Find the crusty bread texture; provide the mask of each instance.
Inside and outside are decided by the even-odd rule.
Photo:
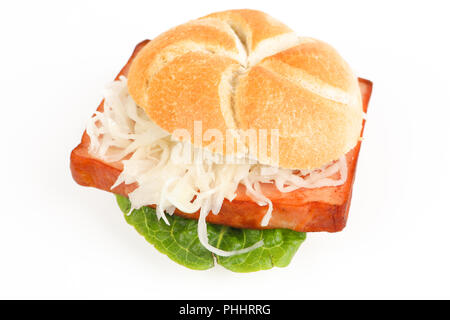
[[[162,34],[146,45],[139,53],[131,66],[128,77],[128,86],[131,96],[156,124],[171,133],[178,129],[187,129],[194,143],[194,121],[201,121],[203,131],[214,129],[221,131],[225,138],[227,129],[256,130],[267,130],[269,145],[273,128],[278,134],[278,155],[268,153],[264,159],[257,157],[260,162],[279,166],[284,168],[307,169],[318,168],[344,155],[357,144],[361,132],[363,112],[358,80],[348,65],[332,47],[325,43],[311,38],[299,37],[288,27],[263,12],[252,10],[231,10],[212,14],[176,27]]]

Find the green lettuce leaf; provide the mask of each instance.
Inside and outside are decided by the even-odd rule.
[[[208,236],[210,244],[220,249],[228,251],[242,249],[252,245],[260,240],[264,240],[264,245],[247,253],[226,257],[216,256],[217,263],[234,272],[252,272],[269,269],[273,267],[284,267],[288,265],[301,244],[306,238],[306,233],[283,229],[254,230],[250,229],[239,229],[226,226],[210,224],[208,222]],[[136,229],[150,243],[154,245],[156,249],[174,261],[188,268],[198,270],[205,270],[214,267],[214,255],[202,246],[197,235],[197,220],[186,219],[175,215],[166,217],[170,223],[168,226],[163,220],[158,220],[154,209],[149,207],[143,207],[129,213],[131,205],[128,198],[116,194],[118,204],[125,216],[126,221]]]

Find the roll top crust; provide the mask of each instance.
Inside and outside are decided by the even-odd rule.
[[[171,133],[178,129],[186,129],[194,141],[194,121],[201,121],[203,130],[213,129],[221,131],[225,138],[227,129],[254,130],[267,130],[269,142],[273,128],[279,132],[278,154],[262,158],[254,155],[260,162],[285,168],[314,169],[337,159],[355,146],[360,136],[363,115],[361,97],[357,80],[348,65],[332,47],[323,42],[309,38],[298,37],[291,29],[263,12],[248,10],[232,10],[212,14],[176,27],[160,35],[144,47],[133,62],[128,77],[128,89],[135,102],[144,109],[150,118],[161,127]],[[248,144],[243,138],[241,143]]]

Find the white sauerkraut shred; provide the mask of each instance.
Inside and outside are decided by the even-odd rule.
[[[122,77],[108,85],[104,93],[104,112],[96,112],[88,122],[86,131],[90,138],[89,153],[108,162],[122,161],[124,169],[111,189],[123,183],[128,184],[137,183],[137,188],[128,195],[133,209],[149,205],[156,205],[156,215],[169,224],[165,213],[172,215],[176,209],[189,214],[200,211],[198,223],[198,236],[203,246],[217,255],[226,256],[248,252],[263,245],[262,240],[251,247],[236,251],[223,251],[208,244],[206,217],[209,213],[218,214],[225,199],[232,201],[235,197],[239,183],[245,186],[247,195],[260,206],[267,206],[268,210],[261,222],[261,226],[268,226],[272,214],[273,206],[269,198],[264,195],[261,189],[261,183],[273,183],[280,192],[291,192],[300,188],[315,188],[327,186],[335,186],[343,184],[347,178],[347,168],[345,156],[333,163],[316,170],[290,170],[259,164],[225,164],[218,162],[219,158],[201,149],[195,148],[188,142],[174,141],[169,134],[151,121],[143,109],[137,106],[128,92],[126,78]],[[202,161],[179,161],[182,154],[191,154],[193,159],[199,156]],[[339,180],[328,178],[338,172],[340,176]]]

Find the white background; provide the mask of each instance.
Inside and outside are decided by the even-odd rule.
[[[450,73],[449,9],[444,1],[221,1],[53,1],[3,2],[0,6],[1,133],[0,298],[232,298],[263,299],[344,298],[450,298],[450,208],[449,204],[450,156]],[[202,272],[185,269],[160,254],[126,223],[111,194],[78,186],[71,178],[69,167],[69,153],[79,142],[87,120],[100,102],[103,86],[114,78],[139,41],[153,37],[173,26],[214,11],[245,7],[263,10],[284,22],[300,34],[325,40],[337,48],[359,76],[373,80],[374,87],[354,190],[348,225],[341,234],[310,233],[289,267],[250,274],[235,274],[219,267]]]

